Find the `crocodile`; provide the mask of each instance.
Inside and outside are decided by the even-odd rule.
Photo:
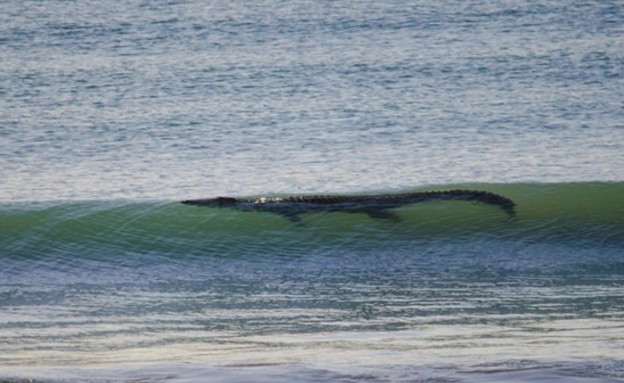
[[[422,202],[451,200],[472,201],[498,206],[512,218],[515,217],[515,204],[511,199],[491,192],[475,190],[454,189],[443,191],[430,191],[394,194],[368,195],[306,195],[286,197],[266,197],[244,198],[222,197],[186,200],[180,202],[183,204],[200,206],[233,208],[238,210],[251,211],[272,212],[288,218],[295,223],[301,221],[299,214],[313,212],[341,212],[364,213],[373,218],[383,219],[400,220],[396,214],[389,210],[403,206]]]

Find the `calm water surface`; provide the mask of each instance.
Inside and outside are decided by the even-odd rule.
[[[624,380],[624,155],[624,6],[618,1],[405,1],[91,1],[25,0],[0,3],[0,380],[58,382],[103,381],[242,382],[599,382]],[[306,214],[298,225],[276,215],[184,206],[178,200],[226,195],[401,192],[434,188],[484,189],[514,199],[518,213],[514,220],[490,206],[462,201],[421,204],[397,209],[400,222],[376,220],[362,214]]]

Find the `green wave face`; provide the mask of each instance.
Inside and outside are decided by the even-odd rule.
[[[370,218],[367,214],[335,212],[302,214],[302,222],[294,223],[279,215],[267,212],[239,211],[223,208],[184,206],[178,202],[144,202],[110,201],[14,204],[1,206],[0,239],[4,257],[43,257],[59,253],[72,253],[86,257],[127,252],[145,253],[152,252],[169,255],[212,254],[231,256],[250,251],[255,253],[289,251],[294,247],[309,248],[329,246],[358,246],[382,248],[393,243],[431,238],[554,241],[588,240],[597,243],[624,243],[624,183],[568,183],[564,184],[488,184],[446,185],[425,190],[469,189],[489,191],[509,198],[516,203],[516,216],[511,218],[499,208],[482,203],[467,201],[438,201],[424,202],[393,209],[400,221]]]
[[[285,364],[333,349],[338,360],[347,354],[359,362],[363,351],[370,350],[370,362],[387,353],[386,364],[406,351],[409,364],[428,352],[438,357],[446,375],[448,358],[487,352],[494,358],[520,359],[533,354],[537,345],[548,358],[556,347],[577,356],[578,344],[589,344],[587,354],[602,349],[607,361],[614,346],[621,344],[621,319],[624,266],[623,184],[584,184],[446,185],[432,189],[446,190],[456,188],[486,190],[512,199],[517,206],[514,219],[497,206],[467,201],[434,201],[396,208],[400,221],[372,218],[363,213],[309,213],[298,224],[278,214],[183,205],[178,201],[156,202],[111,201],[14,204],[0,207],[0,328],[5,329],[0,339],[0,364],[32,367],[43,361],[55,367],[78,364],[156,362],[159,366],[164,351],[178,350],[181,361],[205,355],[207,364],[214,363],[213,358],[249,360],[267,354],[270,360]]]

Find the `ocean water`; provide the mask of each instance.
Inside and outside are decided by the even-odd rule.
[[[0,2],[0,382],[612,382],[624,380],[624,7],[619,1],[323,1],[26,0]],[[278,214],[181,205],[183,198],[395,193],[458,188],[490,191],[515,201],[515,218],[488,204],[465,201],[431,201],[393,209],[399,220],[376,219],[360,213],[308,213],[295,223]]]

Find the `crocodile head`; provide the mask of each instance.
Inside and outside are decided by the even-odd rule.
[[[182,201],[183,204],[192,205],[210,206],[219,207],[223,207],[234,206],[237,202],[237,198],[227,197],[219,197],[215,198],[205,199],[190,200],[186,200]]]

